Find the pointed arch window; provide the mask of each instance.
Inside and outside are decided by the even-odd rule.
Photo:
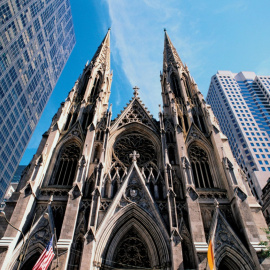
[[[190,98],[191,98],[191,94],[190,87],[188,79],[186,75],[184,75],[183,78],[184,83],[187,96]]]
[[[51,185],[71,186],[73,182],[77,168],[79,158],[80,154],[80,150],[79,146],[75,143],[70,143],[70,144],[63,146],[60,152],[57,163],[55,173],[56,171],[55,176],[51,182]]]
[[[99,71],[95,78],[91,93],[90,98],[90,102],[94,102],[97,97],[97,92],[98,94],[99,87],[101,83],[101,81],[102,75],[100,71]]]
[[[209,159],[207,153],[201,148],[196,145],[194,145],[189,148],[189,156],[191,164],[191,166],[196,187],[199,188],[214,188],[214,184],[210,169],[209,163]]]
[[[181,91],[181,87],[178,79],[174,73],[172,73],[170,77],[171,83],[171,87],[176,97],[180,98],[181,96],[182,98]]]
[[[82,122],[82,129],[84,130],[86,127],[87,119],[88,115],[87,112],[85,112],[83,113]]]
[[[148,252],[147,247],[140,237],[136,231],[136,230],[133,229],[125,235],[120,243],[116,249],[113,261],[114,261],[115,265],[115,268],[126,269],[147,268],[151,268],[149,256]]]
[[[73,112],[72,122],[71,120],[71,125],[69,126],[73,126],[77,120],[78,114],[76,111],[74,114]]]
[[[80,88],[79,93],[79,94],[82,99],[84,95],[89,81],[90,73],[90,69],[85,75],[83,79],[82,87]]]
[[[192,112],[192,114],[194,122],[199,129],[204,133],[206,133],[206,130],[204,120],[202,114],[203,113],[199,111],[201,110],[197,110],[193,109]]]
[[[84,240],[83,242],[83,237],[80,236],[76,241],[74,246],[73,247],[74,252],[71,253],[70,261],[70,265],[72,265],[72,269],[74,270],[78,270],[81,269],[81,262],[82,258],[83,246]]]

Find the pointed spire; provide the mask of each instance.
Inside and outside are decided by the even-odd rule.
[[[174,65],[178,65],[177,64],[184,67],[184,66],[178,54],[169,37],[167,33],[166,29],[164,29],[165,34],[164,41],[163,66],[163,70],[166,70],[168,65],[171,63],[173,63]]]
[[[90,65],[94,65],[96,66],[99,64],[105,65],[106,69],[106,70],[110,70],[110,32],[111,28],[109,28],[106,35],[103,40],[101,44],[98,48],[95,54],[90,63]]]

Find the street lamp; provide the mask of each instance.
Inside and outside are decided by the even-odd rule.
[[[20,269],[20,267],[23,257],[23,252],[25,241],[24,235],[22,231],[14,226],[7,220],[6,215],[4,211],[0,211],[0,217],[3,217],[10,226],[21,233],[23,238],[23,242],[20,252],[19,259],[18,257],[19,263],[17,269],[18,270]]]

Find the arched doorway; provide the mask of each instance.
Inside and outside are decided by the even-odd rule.
[[[117,247],[113,259],[113,264],[115,268],[124,269],[149,269],[151,268],[149,256],[150,255],[146,245],[143,240],[135,229],[133,227],[128,233],[124,235]]]
[[[167,243],[169,243],[169,237],[165,229],[161,223],[157,223],[148,213],[134,203],[132,203],[123,208],[115,214],[101,227],[99,229],[96,235],[97,245],[94,260],[94,265],[101,265],[101,269],[150,269],[164,265],[170,265],[170,257]]]
[[[38,260],[40,256],[40,254],[38,253],[36,253],[28,259],[23,265],[21,269],[22,270],[27,270],[32,269],[34,265],[35,265]]]
[[[225,256],[222,260],[218,268],[218,270],[241,270],[241,269],[232,259],[227,256]]]

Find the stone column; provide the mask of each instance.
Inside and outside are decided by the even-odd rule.
[[[76,183],[70,191],[64,218],[59,239],[57,243],[58,252],[59,256],[59,270],[63,270],[67,269],[69,257],[70,253],[71,245],[73,241],[74,232],[76,228],[77,219],[79,208],[80,203],[82,195],[81,191],[81,187],[80,183]]]

